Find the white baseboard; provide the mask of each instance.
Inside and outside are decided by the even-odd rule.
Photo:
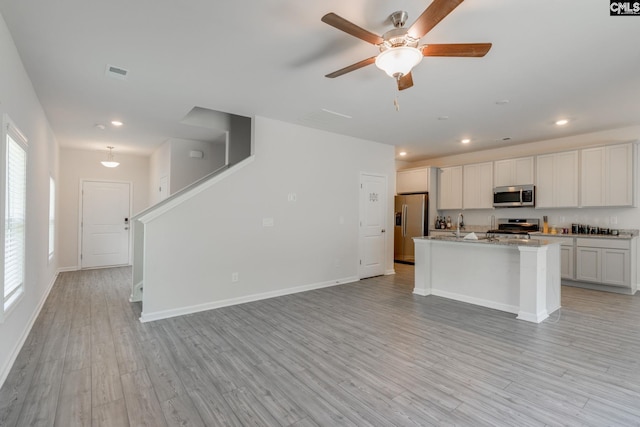
[[[449,292],[439,290],[435,289],[432,289],[431,294],[433,295],[442,297],[454,300],[481,306],[506,312],[515,314],[519,314],[519,307],[487,300]]]
[[[284,289],[223,300],[209,302],[201,304],[180,308],[149,313],[142,312],[140,319],[142,323],[169,318],[219,308],[287,295],[318,289],[359,281],[359,277],[353,276],[340,279],[318,283],[293,287]]]
[[[68,272],[77,271],[81,269],[77,266],[70,266],[68,267],[62,267],[57,269],[57,274],[61,273],[62,272]]]
[[[58,276],[58,272],[56,272],[48,285],[46,290],[29,320],[18,341],[12,350],[8,359],[0,371],[0,387],[1,389],[22,348],[47,298]]]
[[[389,269],[385,271],[384,275],[392,275],[396,274],[395,269]]]

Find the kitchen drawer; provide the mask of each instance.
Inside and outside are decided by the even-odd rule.
[[[609,248],[612,249],[621,249],[630,250],[630,241],[628,240],[602,239],[592,238],[576,238],[576,246],[579,247]]]

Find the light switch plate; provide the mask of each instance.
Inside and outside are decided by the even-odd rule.
[[[272,218],[264,218],[263,217],[262,222],[263,227],[273,227],[274,225],[274,219]]]

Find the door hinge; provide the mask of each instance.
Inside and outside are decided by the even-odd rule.
[[[362,265],[362,260],[359,260],[359,264]]]

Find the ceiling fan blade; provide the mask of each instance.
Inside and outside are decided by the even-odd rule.
[[[425,35],[460,4],[464,0],[433,0],[433,1],[411,26],[408,31],[408,34],[413,38],[417,40],[421,39]]]
[[[407,89],[413,86],[412,72],[409,72],[409,73],[401,77],[397,82],[398,86],[398,90],[402,90]]]
[[[464,57],[484,57],[493,45],[490,43],[468,43],[464,44],[431,44],[420,47],[424,56]]]
[[[375,62],[376,57],[374,56],[361,61],[341,69],[329,74],[325,75],[325,77],[334,78],[350,72],[371,64]]]
[[[360,27],[334,13],[328,13],[321,18],[321,21],[326,23],[332,26],[353,36],[375,45],[381,44],[384,40],[379,36]]]

